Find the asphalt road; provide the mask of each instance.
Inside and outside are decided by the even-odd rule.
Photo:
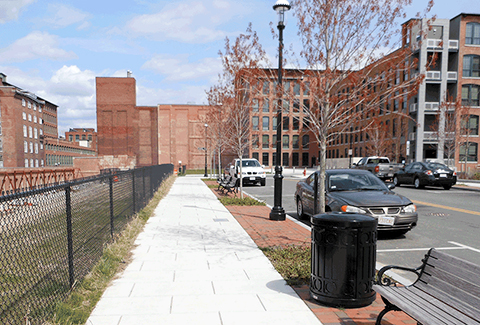
[[[380,234],[377,243],[377,262],[386,265],[392,264],[416,268],[421,265],[421,260],[430,247],[434,247],[443,250],[452,255],[460,257],[480,266],[480,192],[471,191],[453,188],[447,191],[442,188],[431,188],[416,189],[412,186],[403,185],[394,189],[396,193],[406,196],[416,204],[419,217],[418,226],[405,235],[396,237]],[[283,181],[282,205],[288,215],[297,219],[296,209],[294,199],[295,185],[301,179],[286,177]],[[243,188],[245,192],[273,206],[274,195],[273,178],[268,176],[266,186],[247,186]],[[407,273],[400,274],[409,279],[415,279]],[[302,220],[305,224],[309,225],[309,220]]]

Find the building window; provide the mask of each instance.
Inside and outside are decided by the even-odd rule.
[[[33,138],[33,129],[30,125],[28,128],[29,132],[29,138]]]
[[[24,167],[28,168],[29,166],[28,167],[29,162],[28,159],[25,159],[24,163]]]
[[[34,138],[37,139],[38,139],[38,132],[37,128],[34,128]]]
[[[302,140],[302,145],[303,149],[308,149],[309,147],[309,135],[303,135]]]
[[[258,131],[259,129],[259,117],[257,116],[253,116],[252,119],[252,128],[254,131]],[[77,142],[78,140],[76,137]],[[79,135],[75,136],[77,137]]]
[[[263,106],[262,111],[268,113],[269,111],[269,99],[267,98],[266,97],[263,101]]]
[[[34,151],[33,147],[33,143],[31,142],[29,143],[30,153],[33,153]]]
[[[33,116],[33,122],[36,123],[37,123],[37,116]]]
[[[35,146],[35,154],[38,154],[39,152],[38,147],[39,149],[38,144],[39,143],[35,143],[34,148]]]
[[[27,120],[27,115],[24,111],[23,114],[22,112],[23,120]]]
[[[263,91],[262,89],[263,94],[267,95],[268,93],[269,95],[269,91],[270,85],[269,81],[264,81],[263,86]]]
[[[262,148],[267,149],[269,148],[269,135],[263,135],[262,138]]]
[[[307,152],[303,152],[302,155],[302,166],[308,166],[309,164],[309,153]]]
[[[36,111],[37,109],[36,103],[33,103],[33,110]],[[38,166],[37,165],[37,167],[38,167]]]
[[[39,167],[39,161],[37,158],[35,161],[35,167]]]
[[[293,135],[292,138],[292,148],[295,149],[299,149],[299,136],[297,135]]]
[[[28,137],[27,128],[27,126],[25,125],[23,125],[23,131],[24,137]]]
[[[284,117],[283,120],[283,130],[288,131],[289,129],[289,117]]]
[[[285,149],[288,149],[289,147],[289,135],[283,135],[282,140],[283,146],[281,146]]]
[[[32,102],[28,101],[28,105],[27,105],[30,110],[32,108],[31,103]],[[33,167],[33,166],[32,165],[32,167]]]
[[[259,136],[256,134],[255,133],[252,137],[252,148],[257,149],[259,144]]]
[[[28,153],[28,142],[26,141],[24,141],[24,153]]]
[[[26,106],[26,102],[25,99],[22,99],[22,106],[25,107]],[[27,161],[27,166],[25,167],[28,167],[28,163]]]
[[[252,158],[259,160],[259,153],[257,152],[253,152],[252,154]]]
[[[91,141],[92,141],[92,135],[90,135],[92,134],[88,135],[88,140]]]
[[[79,136],[77,133],[75,136],[75,141],[78,142],[79,140]],[[257,124],[258,124],[258,123],[257,122]]]
[[[285,114],[289,114],[290,112],[290,106],[289,102],[290,104],[289,100],[283,100],[283,113]]]
[[[262,164],[266,166],[270,165],[269,164],[269,154],[268,152],[264,152],[263,154],[262,152]]]
[[[463,143],[460,147],[460,152],[459,160],[464,163],[466,159],[467,162],[474,162],[478,161],[478,144],[476,143],[469,143],[469,146],[467,152],[466,149],[466,143]]]
[[[303,94],[304,96],[308,96],[310,91],[310,84],[309,82],[305,82],[303,85]]]
[[[263,118],[262,116],[262,130],[267,131],[269,130],[269,118],[268,116],[264,116]]]
[[[69,136],[69,141],[72,142],[73,140],[73,136],[71,133]]]
[[[34,161],[32,157],[30,160],[30,167],[33,168],[34,166]]]
[[[462,105],[467,106],[479,106],[479,96],[480,86],[478,85],[469,84],[467,85],[463,85],[462,88]]]
[[[253,99],[252,102],[252,111],[254,112],[258,112],[259,110],[259,103],[258,99]]]
[[[28,114],[28,121],[31,122],[32,122],[32,115],[30,114]]]
[[[42,135],[43,135],[43,130],[41,129],[39,129],[39,134]]]
[[[292,166],[299,166],[299,153],[295,152],[296,153],[292,153]]]
[[[283,154],[282,152],[282,165],[285,166],[289,166],[289,154],[288,152],[284,152]]]
[[[476,55],[465,55],[463,58],[463,77],[480,77],[480,56]]]
[[[469,117],[465,116],[462,117],[462,134],[465,135],[479,135],[479,116],[477,115],[470,115]]]
[[[275,117],[272,117],[272,128],[275,132],[277,129],[277,116],[273,116]]]
[[[298,117],[293,117],[292,125],[292,129],[295,130],[299,130],[299,121]]]
[[[480,45],[480,23],[467,23],[466,26],[466,37],[465,42],[466,44],[475,45]]]
[[[300,84],[297,82],[294,83],[294,89],[293,87],[294,94],[295,96],[299,96],[300,94]]]

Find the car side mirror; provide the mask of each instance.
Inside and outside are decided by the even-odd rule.
[[[261,165],[262,168],[265,169],[265,165]]]
[[[395,188],[395,184],[391,183],[390,182],[387,186],[387,187],[389,190],[393,190]]]

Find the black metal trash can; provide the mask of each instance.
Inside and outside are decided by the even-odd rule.
[[[312,237],[310,293],[311,297],[324,305],[347,308],[359,308],[369,305],[375,300],[376,294],[372,287],[375,277],[377,229],[377,220],[372,217],[359,214],[342,213],[317,214],[311,218],[312,226]]]

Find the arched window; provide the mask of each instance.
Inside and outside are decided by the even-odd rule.
[[[467,44],[476,45],[480,45],[480,23],[467,23],[466,26],[466,34],[465,43]]]
[[[472,84],[462,85],[462,105],[467,106],[479,106],[479,96],[480,86]]]
[[[480,56],[476,55],[465,55],[463,58],[463,77],[480,77]]]

